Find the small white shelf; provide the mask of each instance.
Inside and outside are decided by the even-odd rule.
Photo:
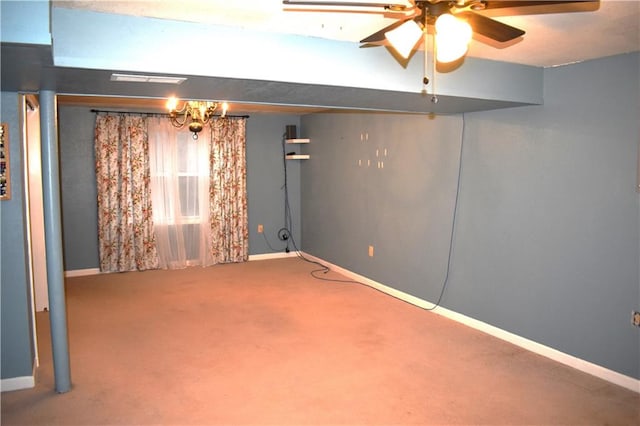
[[[310,158],[310,155],[306,154],[292,154],[290,155],[286,155],[285,159],[286,158],[288,160],[305,160]]]
[[[306,154],[288,154],[284,156],[288,160],[306,160],[310,158],[310,155]],[[285,139],[286,144],[306,144],[310,143],[310,139],[306,138],[294,138],[290,139]]]

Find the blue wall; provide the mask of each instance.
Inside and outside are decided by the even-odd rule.
[[[301,176],[300,199],[291,201],[294,208],[301,204],[303,230],[305,250],[385,284],[428,300],[436,300],[444,277],[460,143],[465,141],[464,163],[451,277],[442,303],[446,307],[632,377],[640,378],[638,330],[629,324],[630,311],[639,308],[639,200],[635,188],[637,167],[639,99],[638,53],[545,70],[545,106],[437,117],[372,114],[321,114],[302,117],[300,134],[313,140],[306,148],[313,158],[291,166],[291,183]],[[2,321],[2,378],[31,375],[33,359],[25,256],[20,154],[17,94],[2,92],[2,121],[10,124],[13,200],[0,202]],[[286,124],[296,124],[297,116],[255,116],[248,123],[249,199],[252,253],[267,252],[254,228],[261,222],[269,234],[282,225],[281,137]],[[63,218],[76,208],[83,221],[91,221],[93,194],[84,184],[63,191]],[[68,146],[67,121],[61,108],[62,182],[68,182],[72,154]],[[68,263],[83,244],[69,245],[68,216],[65,220],[65,255]],[[97,267],[82,261],[65,266],[69,269]],[[358,160],[372,160],[373,168],[358,167]],[[375,257],[367,257],[367,245],[375,245]],[[87,199],[67,192],[85,190]],[[363,131],[371,136],[366,143],[359,140]],[[384,169],[375,168],[377,161],[384,161]],[[385,147],[388,155],[378,160]]]
[[[287,245],[276,237],[278,232],[284,225],[284,167],[282,143],[286,125],[299,125],[300,117],[296,115],[254,114],[247,121],[247,183],[249,218],[249,246],[251,255],[270,253],[276,250],[281,252]],[[300,246],[302,240],[300,214],[300,160],[289,161],[287,163],[287,177],[289,193],[289,201],[293,223],[292,230],[295,242]],[[264,234],[257,234],[258,223],[264,225]],[[299,147],[286,146],[286,153]],[[291,243],[289,247],[293,250]]]
[[[311,139],[308,149],[312,159],[302,165],[302,206],[304,250],[360,274],[425,299],[436,299],[444,275],[457,177],[457,168],[462,130],[462,118],[457,116],[439,116],[431,118],[421,115],[364,114],[323,114],[302,117],[302,126]],[[368,256],[368,245],[374,246],[374,258]]]
[[[302,129],[313,139],[309,147],[312,158],[302,170],[302,207],[304,250],[376,281],[432,302],[437,300],[445,275],[460,145],[464,139],[462,179],[450,278],[442,303],[447,308],[623,374],[640,379],[640,334],[629,322],[631,311],[640,308],[639,199],[635,190],[638,152],[639,82],[639,55],[635,53],[545,70],[545,105],[438,117],[349,114],[315,115],[302,117]],[[358,166],[358,159],[375,160],[370,168]],[[376,151],[387,147],[387,158],[375,157]],[[367,257],[367,245],[375,245],[375,257]],[[360,141],[362,131],[370,133],[368,142]],[[385,168],[376,167],[381,158]]]
[[[60,155],[61,194],[63,231],[64,265],[65,270],[71,270],[99,268],[98,240],[97,233],[97,197],[94,148],[93,140],[94,134],[95,115],[88,108],[72,107],[59,107],[58,111]]]
[[[33,375],[33,365],[35,354],[32,342],[32,329],[30,295],[27,283],[27,263],[25,241],[25,227],[23,189],[23,171],[21,141],[18,112],[18,93],[2,92],[0,121],[9,125],[10,155],[11,199],[0,201],[0,273],[1,305],[1,379]]]
[[[640,330],[630,324],[631,311],[640,309],[639,197],[636,188],[640,108],[639,57],[637,53],[545,70],[545,106],[470,114],[468,124],[468,145],[458,238],[456,242],[456,269],[447,301],[451,308],[560,350],[635,378],[640,378]]]
[[[50,23],[50,2],[41,0],[17,1],[2,0],[0,3],[0,38],[2,42],[11,43],[19,43],[49,45],[51,44]]]
[[[95,115],[89,108],[65,106],[59,108],[59,119],[63,228],[63,240],[65,256],[65,270],[75,270],[99,268],[97,233],[97,204],[94,158],[93,138]],[[300,124],[298,115],[254,114],[247,121],[247,183],[249,218],[249,246],[251,255],[268,253],[272,251],[264,240],[266,235],[272,248],[282,251],[285,245],[277,239],[277,231],[284,226],[284,193],[282,187],[284,180],[282,148],[282,137],[288,124]],[[293,231],[297,243],[301,244],[300,214],[299,163],[289,161],[288,168],[290,201],[294,223]],[[263,224],[265,235],[257,233],[257,224]]]

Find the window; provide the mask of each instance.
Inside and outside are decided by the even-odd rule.
[[[209,244],[209,183],[210,179],[209,162],[209,145],[208,138],[204,137],[194,140],[190,131],[174,128],[167,119],[155,118],[149,120],[148,134],[149,144],[151,189],[154,229],[157,244],[160,268],[176,268],[207,263],[207,248]]]
[[[149,137],[154,223],[159,224],[194,224],[208,221],[208,212],[207,208],[209,179],[208,148],[207,143],[202,139],[194,140],[189,131],[174,129],[174,137],[166,138],[155,138]]]

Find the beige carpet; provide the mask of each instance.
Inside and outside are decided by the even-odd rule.
[[[196,424],[347,425],[382,424],[565,424],[640,425],[640,395],[556,363],[499,340],[360,285],[317,281],[308,274],[315,266],[294,258],[173,271],[155,271],[80,277],[67,280],[68,311],[73,391],[60,395],[54,392],[47,314],[38,314],[41,365],[35,389],[2,393],[2,425]]]

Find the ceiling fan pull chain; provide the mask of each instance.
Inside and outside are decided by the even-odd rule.
[[[428,38],[427,33],[425,28],[424,33],[424,52],[423,81],[423,85],[425,86],[424,90],[426,94],[428,91],[426,87],[429,83],[430,81],[428,75],[429,64],[428,59]]]
[[[435,104],[439,101],[436,93],[436,71],[437,63],[436,65],[437,51],[437,45],[435,41],[435,33],[432,37],[432,50],[433,54],[432,61],[432,93],[431,102]]]

